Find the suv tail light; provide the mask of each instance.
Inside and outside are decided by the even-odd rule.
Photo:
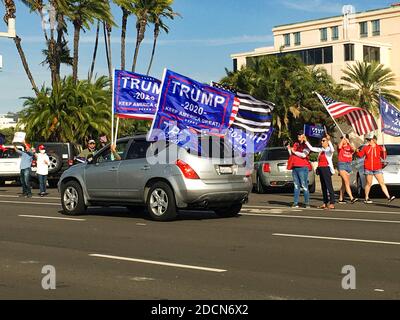
[[[69,166],[73,166],[74,164],[74,160],[68,160],[68,164]]]
[[[271,172],[271,168],[269,163],[265,163],[264,165],[263,163],[263,172],[265,173],[269,173]]]
[[[176,164],[182,172],[186,179],[200,179],[199,177],[192,167],[181,160],[177,160],[176,163]]]

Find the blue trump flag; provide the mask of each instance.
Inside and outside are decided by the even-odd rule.
[[[398,109],[394,106],[389,103],[385,98],[381,97],[380,100],[380,111],[382,122],[382,132],[389,135],[396,137],[400,137],[400,110]]]
[[[201,83],[167,69],[165,69],[161,87],[161,92],[158,104],[156,116],[153,121],[152,127],[148,135],[148,140],[153,141],[164,139],[169,140],[181,146],[196,150],[197,152],[197,141],[199,135],[212,135],[221,137],[227,134],[234,101],[234,94],[230,92]]]
[[[156,112],[157,103],[159,99],[159,95],[161,90],[161,81],[152,77],[120,70],[115,70],[114,81],[114,113],[120,118],[130,118],[144,120],[153,120]]]
[[[317,125],[304,124],[304,134],[309,137],[314,138],[321,139],[325,136],[326,132],[325,127]]]

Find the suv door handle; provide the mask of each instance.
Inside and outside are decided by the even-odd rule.
[[[151,169],[149,165],[148,167],[147,165],[143,167],[142,166],[141,170],[146,170],[146,171]]]

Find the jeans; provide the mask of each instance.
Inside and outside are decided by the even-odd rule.
[[[47,175],[39,175],[38,173],[37,177],[38,176],[39,183],[40,193],[46,193],[46,189]]]
[[[20,179],[22,187],[22,191],[24,195],[31,195],[32,193],[30,183],[31,168],[27,168],[25,169],[21,169]]]
[[[335,194],[332,182],[332,173],[329,167],[318,167],[320,176],[321,187],[323,195],[323,199],[325,205],[329,203],[333,205],[335,204]]]
[[[309,171],[307,167],[295,167],[292,171],[294,186],[294,204],[298,206],[301,189],[303,190],[304,195],[304,199],[305,205],[309,205],[310,201],[310,195],[308,185],[309,185],[308,176]]]

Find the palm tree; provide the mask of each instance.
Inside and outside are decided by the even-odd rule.
[[[18,35],[13,39],[15,44],[25,71],[33,89],[36,95],[39,93],[38,87],[37,86],[35,82],[26,58],[26,56],[21,44],[22,40]],[[8,25],[8,20],[11,19],[15,19],[16,17],[16,9],[15,2],[12,0],[1,0],[3,4],[4,3],[6,11],[4,18],[6,25]]]
[[[393,103],[398,103],[400,92],[392,88],[396,83],[396,75],[388,68],[377,62],[368,63],[368,62],[358,62],[353,65],[348,65],[346,70],[343,70],[344,74],[342,80],[346,82],[344,87],[349,89],[352,94],[357,97],[358,106],[367,110],[374,114],[378,114],[379,98],[380,95],[384,97],[389,101]]]
[[[93,83],[86,80],[75,83],[72,77],[64,78],[54,89],[42,87],[37,97],[29,97],[25,98],[24,109],[21,113],[21,122],[30,140],[41,140],[63,142],[84,142],[86,137],[106,134],[111,130],[109,118],[111,117],[111,111],[109,107],[111,100],[111,93],[109,89],[109,81],[108,77],[102,77],[98,79]]]
[[[159,0],[156,6],[150,15],[150,20],[154,25],[154,36],[153,47],[150,61],[149,66],[147,71],[147,75],[149,75],[153,62],[158,38],[161,30],[164,30],[167,34],[169,31],[169,27],[164,23],[163,18],[174,20],[175,16],[180,16],[180,14],[173,11],[171,6],[175,0]]]
[[[109,3],[107,0],[67,0],[62,6],[62,11],[65,15],[72,23],[74,27],[74,43],[73,66],[73,81],[76,83],[78,79],[79,47],[80,33],[83,30],[90,29],[91,24],[93,24],[96,19],[112,24],[114,23],[113,20]]]
[[[135,72],[136,68],[137,60],[141,44],[145,37],[146,28],[150,17],[157,5],[158,0],[135,0],[135,6],[134,13],[137,19],[136,24],[137,34],[135,50],[132,68],[132,72]]]

